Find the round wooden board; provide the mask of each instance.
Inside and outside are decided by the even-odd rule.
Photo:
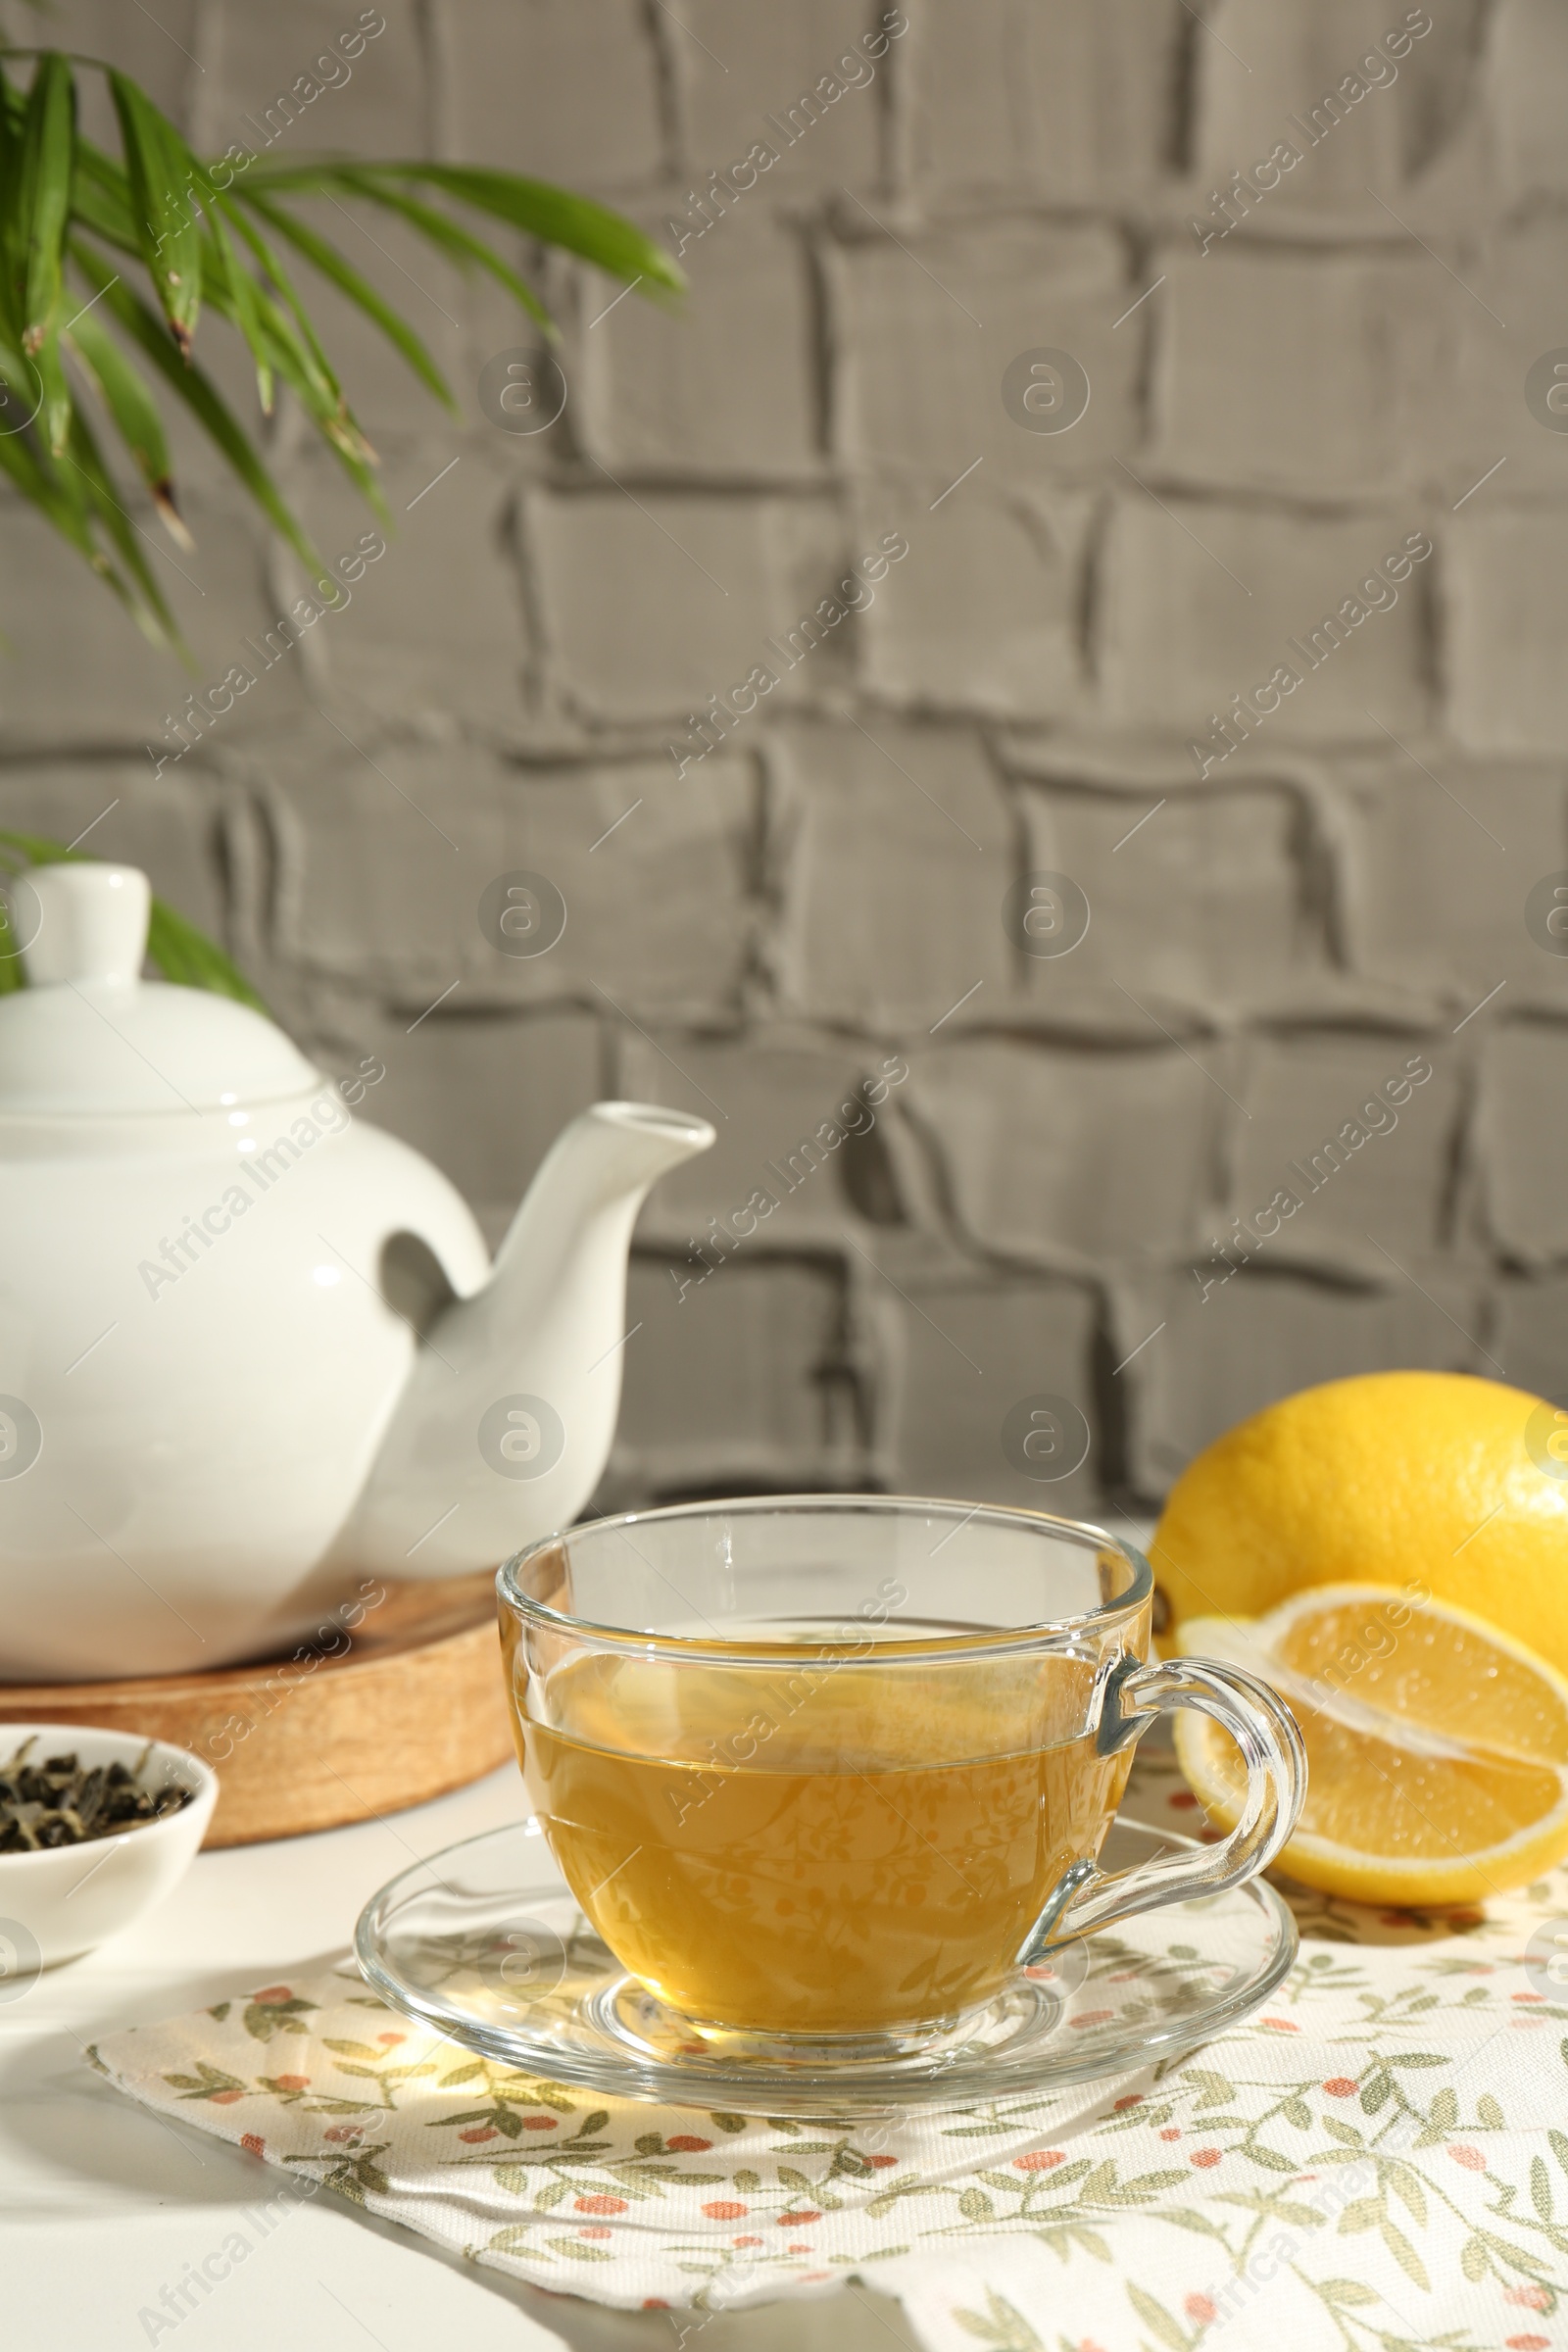
[[[0,1685],[0,1723],[25,1721],[88,1725],[149,1736],[192,1750],[217,1769],[220,1791],[205,1846],[227,1846],[312,1832],[408,1807],[470,1782],[497,1767],[514,1752],[503,1689],[493,1575],[387,1586],[385,1599],[355,1629],[345,1654],[303,1667],[289,1658],[192,1675],[45,1686]]]

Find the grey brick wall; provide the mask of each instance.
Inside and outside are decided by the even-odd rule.
[[[386,1062],[366,1110],[433,1154],[497,1232],[554,1130],[602,1091],[707,1110],[721,1142],[650,1202],[637,1249],[622,1431],[606,1496],[865,1481],[1090,1509],[1145,1504],[1228,1421],[1299,1383],[1395,1363],[1568,1381],[1568,977],[1532,892],[1568,865],[1568,442],[1525,377],[1568,333],[1568,41],[1559,1],[1200,0],[916,0],[873,66],[877,0],[380,0],[387,27],[287,139],[493,162],[569,180],[684,243],[692,297],[678,318],[552,260],[568,399],[559,423],[528,437],[496,429],[474,396],[484,362],[530,337],[502,302],[386,228],[327,222],[431,341],[464,399],[449,422],[326,292],[319,308],[382,465],[398,531],[354,595],[181,761],[152,774],[165,714],[295,593],[216,463],[191,447],[183,478],[199,553],[164,566],[198,656],[196,681],[160,662],[28,516],[0,502],[0,822],[80,832],[224,934],[295,1032],[330,1063]],[[312,0],[64,1],[54,37],[122,61],[220,150],[358,13]],[[570,909],[560,946],[533,961],[498,955],[476,913],[491,878],[520,866],[548,873]],[[286,414],[270,430],[273,461],[329,554],[352,546],[365,521]],[[1026,430],[1006,370],[1044,349],[1072,355],[1091,397],[1070,430]],[[774,1173],[869,1075],[907,1071],[793,1191]],[[803,659],[787,637],[884,540],[908,549]],[[1065,875],[1089,906],[1078,945],[1019,929],[1020,891]],[[778,155],[753,187],[695,202],[761,141]],[[1359,596],[1345,642],[1313,663],[1306,633]],[[714,709],[760,664],[778,680],[754,711]],[[759,1187],[780,1206],[743,1240],[722,1230]],[[1405,541],[1431,549],[1386,589],[1359,587]],[[817,85],[843,91],[791,139],[789,110]],[[1263,717],[1253,694],[1283,662],[1300,679]],[[240,400],[245,378],[215,326],[210,358]],[[1228,754],[1216,717],[1254,697]]]

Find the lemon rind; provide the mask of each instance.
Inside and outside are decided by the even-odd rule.
[[[1260,1629],[1268,1628],[1268,1647],[1277,1633],[1287,1632],[1299,1616],[1329,1606],[1374,1600],[1386,1594],[1408,1595],[1408,1586],[1344,1581],[1304,1587],[1271,1609],[1255,1617],[1235,1616],[1215,1609],[1189,1615],[1170,1628],[1165,1639],[1185,1655],[1196,1653],[1185,1646],[1189,1630],[1210,1620],[1257,1634]],[[1537,1650],[1475,1610],[1431,1593],[1425,1601],[1409,1603],[1412,1609],[1431,1609],[1477,1634],[1536,1672],[1568,1706],[1568,1677]]]

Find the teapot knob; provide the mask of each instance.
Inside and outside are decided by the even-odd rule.
[[[32,934],[24,954],[29,980],[36,985],[59,983],[130,985],[139,978],[147,944],[151,899],[149,878],[137,868],[102,862],[64,861],[32,868],[17,882],[19,930]]]

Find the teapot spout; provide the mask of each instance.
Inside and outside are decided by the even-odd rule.
[[[360,1499],[333,1548],[337,1560],[394,1578],[457,1577],[496,1565],[519,1545],[571,1522],[593,1492],[608,1457],[619,1409],[627,1264],[633,1223],[646,1193],[659,1176],[713,1143],[710,1124],[675,1111],[632,1102],[605,1101],[583,1113],[561,1134],[545,1158],[496,1255],[490,1278],[474,1295],[446,1304],[425,1333]]]

